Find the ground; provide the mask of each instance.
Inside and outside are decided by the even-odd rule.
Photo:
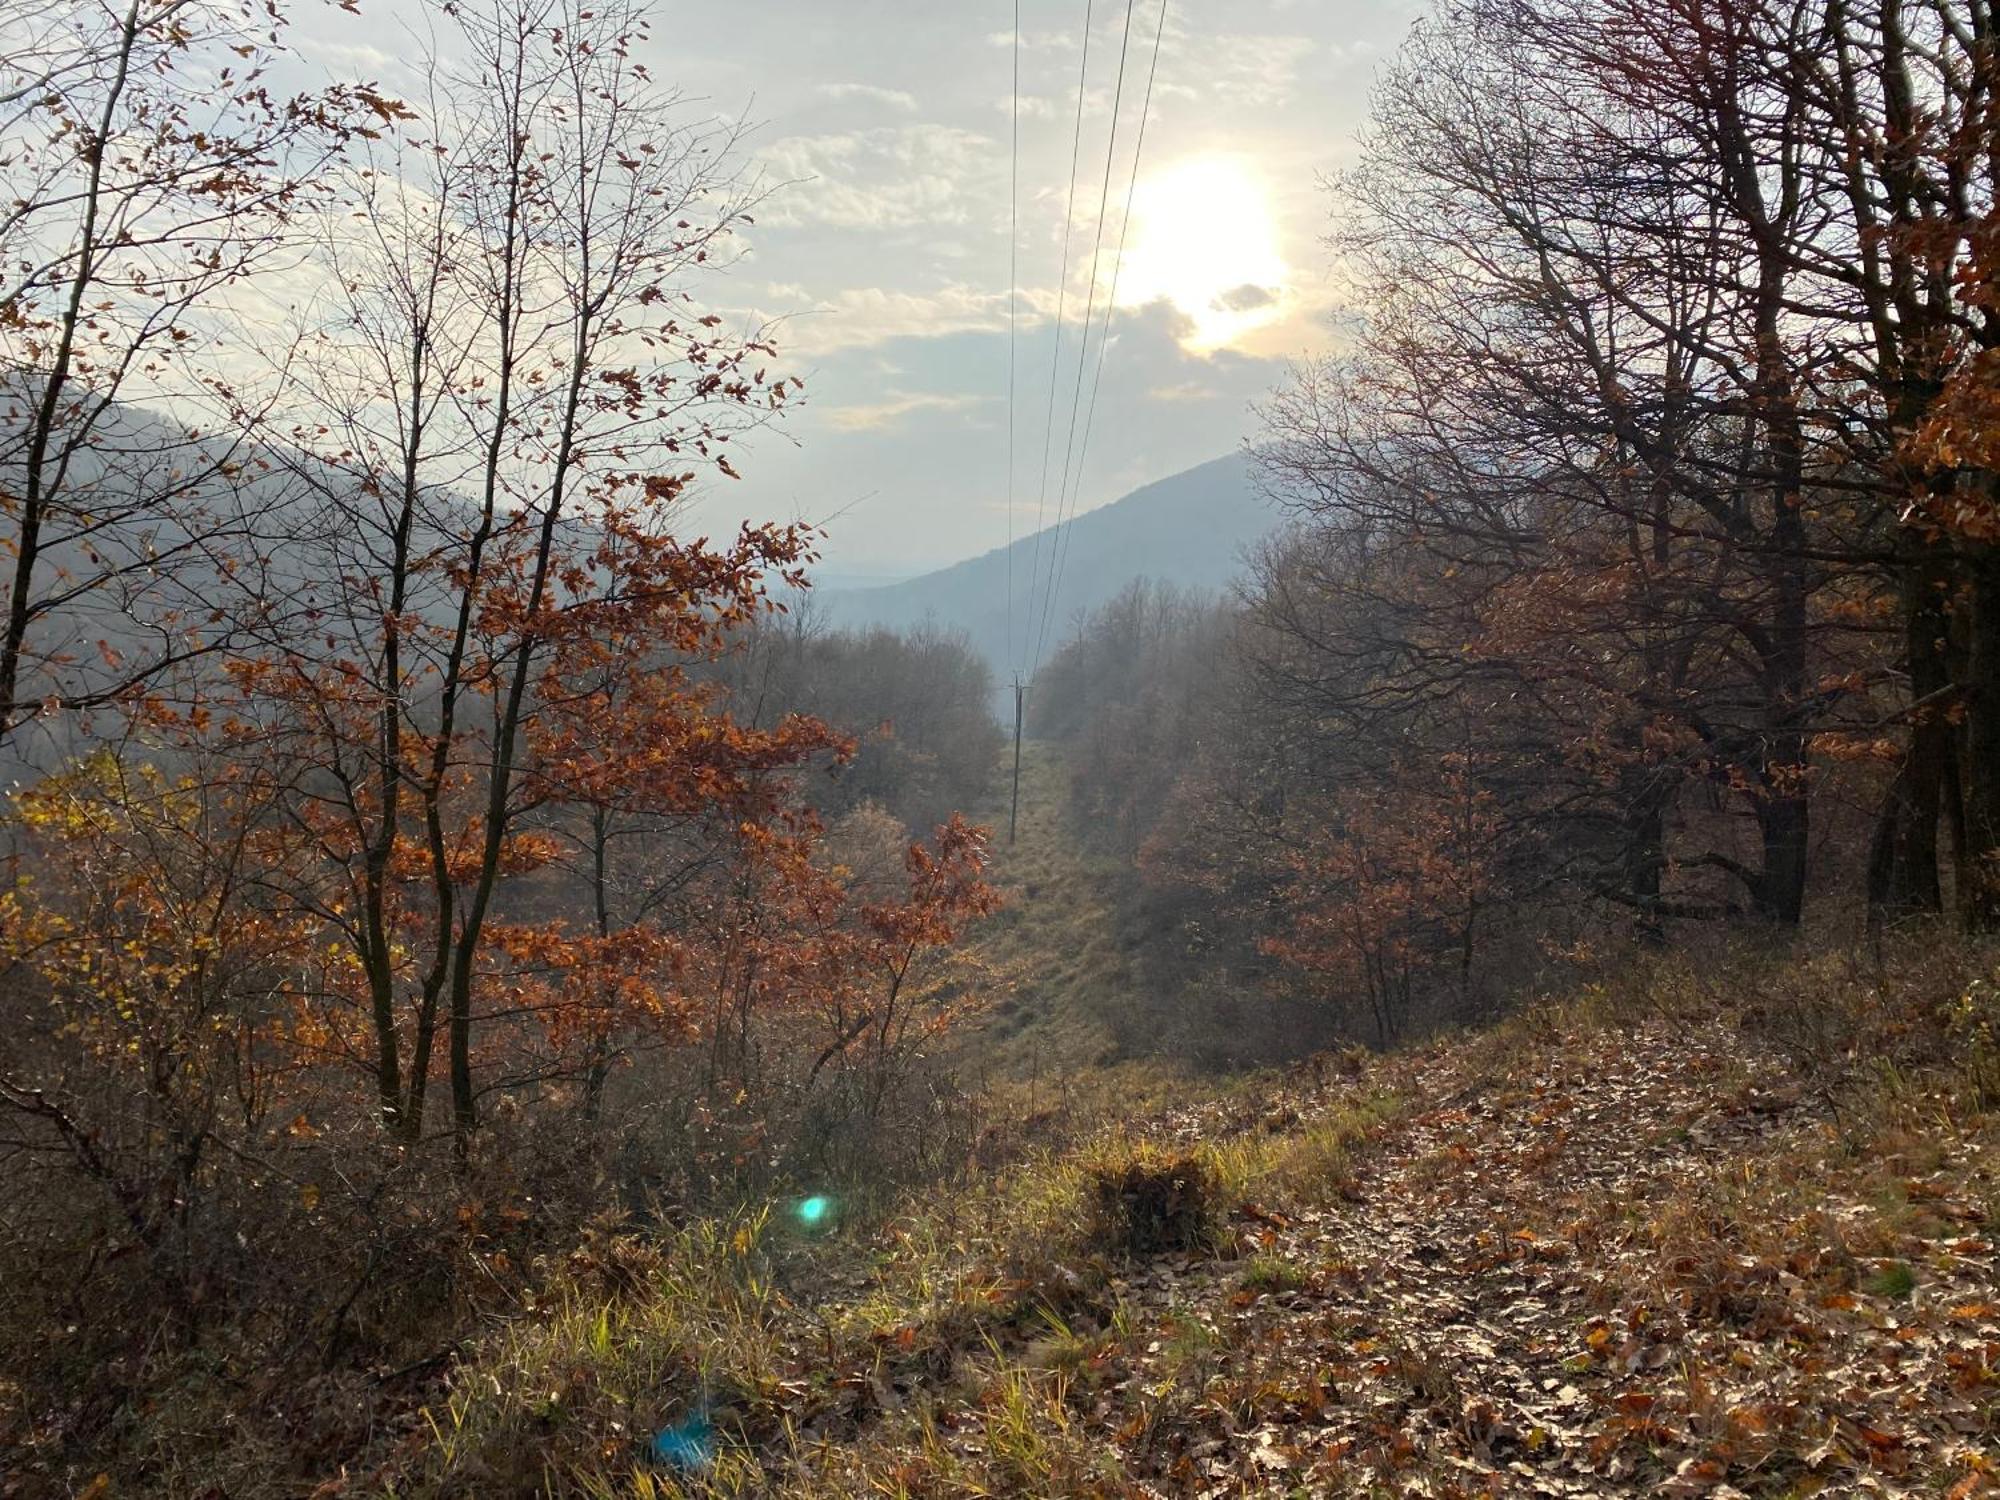
[[[1244,1081],[916,1201],[880,1225],[814,1238],[776,1214],[669,1245],[635,1296],[599,1296],[588,1279],[543,1319],[525,1318],[471,1366],[402,1493],[981,1496],[1984,1494],[2000,1471],[2000,1340],[1992,1057],[1974,955],[1959,967],[1836,973],[1778,956],[1691,981],[1685,969],[1632,977],[1622,999],[1599,991],[1534,1005],[1502,1027],[1379,1059],[1351,1052]],[[1206,1179],[1214,1221],[1190,1248],[1138,1255],[1108,1231],[1093,1184],[1136,1163]],[[1756,1005],[1717,1003],[1737,987],[1760,993]]]
[[[1193,1319],[1212,1333],[1212,1349],[1196,1367],[1203,1398],[1158,1453],[1132,1456],[1167,1491],[1537,1495],[1922,1492],[1979,1489],[1990,1456],[2000,1320],[1979,1185],[1944,1161],[1895,1183],[1922,1212],[1892,1226],[1879,1205],[1846,1197],[1831,1177],[1818,1203],[1789,1202],[1772,1169],[1836,1143],[1824,1106],[1804,1095],[1778,1056],[1746,1050],[1741,1033],[1652,1026],[1569,1036],[1494,1074],[1447,1050],[1411,1068],[1401,1085],[1422,1103],[1361,1153],[1348,1188],[1328,1205],[1268,1217],[1252,1264],[1195,1264],[1138,1284],[1141,1304],[1162,1319]],[[1768,1217],[1745,1236],[1710,1197],[1764,1178]],[[1132,1380],[1153,1385],[1170,1364],[1150,1342],[1133,1362]]]

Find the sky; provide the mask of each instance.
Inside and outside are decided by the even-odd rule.
[[[1287,361],[1328,347],[1336,276],[1322,240],[1329,204],[1322,178],[1352,158],[1376,74],[1422,9],[1420,0],[1169,0],[1128,229],[1123,223],[1161,0],[1133,0],[1122,91],[1118,79],[1127,5],[1093,0],[1080,139],[1077,114],[1086,0],[1021,0],[1018,229],[1010,277],[1014,16],[1011,0],[759,0],[687,6],[675,0],[655,12],[650,68],[708,109],[752,124],[744,166],[772,189],[738,259],[695,292],[712,309],[742,323],[779,319],[777,368],[805,377],[805,402],[778,428],[753,435],[735,460],[743,479],[702,497],[695,519],[721,529],[744,517],[824,524],[824,574],[845,579],[905,577],[992,549],[1073,507],[1086,510],[1241,445],[1254,429],[1253,404],[1283,380]],[[349,30],[332,9],[302,27],[301,50],[337,49],[393,78],[396,52],[381,17]],[[1012,485],[1009,480],[1010,287],[1015,282]],[[1115,282],[1109,343],[1100,336]]]

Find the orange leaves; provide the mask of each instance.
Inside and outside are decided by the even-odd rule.
[[[1851,734],[1829,731],[1811,737],[1810,748],[1814,755],[1827,760],[1888,765],[1900,764],[1903,754],[1902,745],[1886,737]]]
[[[650,924],[638,924],[610,934],[579,933],[561,920],[529,925],[502,925],[491,928],[487,970],[493,985],[505,989],[513,1015],[537,1029],[558,1056],[627,1028],[644,1027],[656,1037],[682,1040],[694,1034],[693,1005],[678,983],[690,960],[685,941]]]
[[[2000,350],[1989,348],[1966,351],[1955,342],[1949,348],[1951,370],[1915,433],[1905,442],[1903,456],[1924,472],[1953,479],[1947,488],[1935,483],[1914,495],[1904,514],[1905,523],[1936,529],[1967,542],[1986,545],[2000,539],[2000,499],[1996,497],[1991,475],[2000,468]],[[1990,222],[1967,230],[1961,225],[1940,226],[1930,253],[1939,260],[1956,264],[1959,293],[1969,305],[1992,310],[2000,282],[2000,249]]]
[[[1330,799],[1324,807],[1301,808],[1300,828],[1284,858],[1287,877],[1278,896],[1284,926],[1263,941],[1264,951],[1369,999],[1381,1035],[1393,1034],[1414,973],[1457,942],[1491,887],[1489,864],[1500,824],[1491,800],[1456,759],[1428,784],[1410,775],[1388,789],[1355,790]]]
[[[566,845],[552,833],[538,830],[514,832],[502,841],[499,858],[499,873],[509,876],[526,874],[555,863],[564,855]],[[452,870],[459,880],[471,879],[476,872],[467,861]]]
[[[942,946],[954,941],[968,922],[997,910],[1001,900],[998,891],[983,879],[988,857],[989,832],[954,814],[933,836],[932,844],[912,843],[906,852],[905,866],[909,884],[909,897],[899,902],[870,904],[861,913],[866,926],[891,950],[924,946]]]

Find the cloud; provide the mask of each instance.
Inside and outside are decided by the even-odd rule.
[[[358,72],[380,76],[399,71],[407,71],[406,60],[389,51],[369,44],[337,40],[320,40],[316,38],[311,42],[311,56],[327,65],[351,67]]]
[[[1025,93],[1016,98],[1011,95],[996,96],[991,103],[995,112],[1010,118],[1017,105],[1021,116],[1025,120],[1054,119],[1058,112],[1058,101],[1052,96]]]
[[[902,112],[914,112],[918,106],[914,96],[904,91],[855,82],[838,82],[818,85],[816,92],[823,97],[837,101],[858,101],[877,104]]]
[[[1024,30],[1020,36],[1020,47],[1023,52],[1055,51],[1068,53],[1076,51],[1079,45],[1077,33],[1064,30],[1051,30],[1039,32]],[[988,46],[998,48],[1011,48],[1015,43],[1015,33],[1011,30],[998,30],[986,34],[985,40]]]
[[[1320,46],[1313,38],[1299,35],[1263,34],[1227,34],[1180,37],[1170,34],[1158,86],[1159,95],[1202,101],[1228,99],[1232,112],[1266,109],[1293,102],[1301,68]]]
[[[876,403],[823,410],[821,414],[830,425],[843,432],[877,431],[894,426],[905,418],[920,412],[948,413],[965,411],[982,404],[988,397],[934,393],[891,393],[887,399]]]
[[[1274,305],[1280,298],[1277,290],[1250,283],[1246,283],[1214,297],[1212,305],[1218,312],[1245,313]]]
[[[895,339],[932,338],[965,332],[1005,332],[1009,318],[1008,290],[953,282],[929,292],[906,292],[876,287],[847,289],[786,316],[782,344],[789,350],[820,356],[844,349],[872,347]],[[1052,306],[1049,294],[1023,289],[1017,308],[1023,333],[1038,324]],[[804,288],[793,286],[770,287],[769,295],[781,302],[804,297]]]
[[[798,227],[807,225],[874,230],[966,223],[975,205],[983,209],[989,205],[982,180],[1000,160],[997,143],[977,132],[939,124],[917,124],[813,136],[788,137],[773,144],[762,156],[767,172],[793,183],[762,216],[767,226]]]

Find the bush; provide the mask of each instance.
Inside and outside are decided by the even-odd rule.
[[[1097,1167],[1091,1174],[1092,1243],[1112,1253],[1141,1254],[1201,1249],[1213,1243],[1218,1225],[1220,1188],[1214,1169],[1196,1156],[1182,1156],[1162,1161],[1140,1156],[1121,1165]]]

